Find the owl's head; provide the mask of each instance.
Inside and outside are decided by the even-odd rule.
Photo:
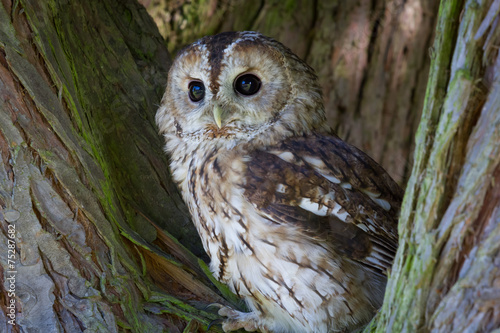
[[[225,145],[233,146],[246,142],[258,145],[271,144],[289,137],[325,128],[325,117],[320,88],[314,71],[281,43],[255,32],[227,32],[212,36],[207,36],[188,46],[179,52],[170,69],[166,91],[156,117],[160,132],[166,136],[167,140],[174,138],[197,143],[212,140]]]

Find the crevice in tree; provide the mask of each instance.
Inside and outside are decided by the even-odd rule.
[[[67,283],[68,277],[62,275],[55,271],[49,258],[38,248],[38,252],[42,262],[44,270],[50,278],[54,285],[54,289],[52,291],[54,295],[54,299],[52,307],[56,309],[55,313],[59,314],[62,312],[57,311],[57,307],[61,307],[66,309],[62,302],[63,296],[61,291],[68,288],[68,295],[78,299],[80,298],[75,295],[74,296],[66,285]],[[69,311],[67,312],[71,317],[79,326],[82,332],[87,328],[79,319],[79,318]],[[63,322],[60,321],[60,317],[58,316],[60,326]]]
[[[261,0],[259,5],[259,9],[257,10],[255,14],[250,21],[250,23],[248,29],[249,29],[253,30],[253,28],[259,17],[263,11],[265,4],[265,0]]]
[[[13,185],[14,183],[14,178],[13,169],[11,163],[12,159],[11,150],[8,144],[7,137],[6,139],[2,131],[0,131],[0,154],[5,172],[6,179],[5,180]],[[13,192],[9,193],[5,192],[0,188],[0,208],[5,208],[6,204],[1,196],[11,197]],[[5,184],[7,186],[9,185]]]
[[[424,72],[428,73],[429,69],[425,70],[429,65],[425,58],[429,57],[428,52],[422,52],[422,57],[419,62],[420,66],[416,71],[415,80],[411,93],[410,98],[412,106],[417,105],[418,101],[416,100],[417,92],[417,87],[419,87],[422,80],[427,81],[428,79],[428,74],[424,76],[422,73]],[[406,146],[414,148],[408,153],[409,158],[405,166],[403,176],[404,183],[407,184],[410,177],[413,166],[413,158],[415,150],[415,147],[413,146],[413,142],[415,138],[417,127],[412,127],[414,128],[410,128],[410,133],[408,137],[408,142]],[[427,48],[431,47],[435,32],[432,29],[432,33],[428,34],[424,44]],[[414,123],[409,117],[415,117],[415,112],[408,112],[406,117],[407,122]],[[418,115],[422,116],[421,111]]]
[[[463,125],[458,127],[455,142],[456,144],[450,152],[450,170],[449,175],[450,179],[446,182],[445,193],[456,193],[459,178],[463,169],[467,152],[470,136],[480,116],[483,107],[485,103],[486,91],[477,88],[473,94],[468,109],[473,110],[469,112],[465,112],[466,117],[463,122]],[[460,256],[456,259],[455,264],[451,269],[451,273],[447,275],[447,282],[442,284],[448,289],[442,291],[442,297],[444,297],[450,288],[457,282],[459,273],[472,248],[477,244],[477,240],[482,236],[482,231],[487,220],[481,220],[478,216],[477,223],[471,224],[475,226],[472,234],[466,235],[461,246]],[[493,185],[488,191],[486,197],[491,199],[484,201],[481,213],[488,204],[495,201],[491,192],[497,186]],[[451,195],[448,196],[444,195],[443,210],[439,215],[441,220],[452,199]],[[500,168],[497,168],[497,172],[500,172]]]
[[[316,23],[318,16],[318,0],[313,0],[312,3],[313,13],[310,27],[309,28],[309,35],[306,41],[307,44],[304,56],[303,57],[304,60],[309,58],[314,40],[315,40],[316,28],[315,30]]]
[[[146,266],[146,270],[147,276],[151,283],[159,288],[164,292],[180,299],[204,301],[202,299],[177,281],[172,277],[172,273],[169,269],[164,258],[148,250],[136,245],[132,244],[129,240],[125,239],[124,242],[142,256],[143,259]],[[142,262],[136,261],[137,265],[142,268],[141,263]],[[135,258],[138,258],[136,254]]]
[[[472,93],[472,97],[468,104],[467,109],[472,111],[464,112],[466,116],[458,127],[454,140],[453,139],[454,144],[450,147],[449,154],[449,163],[450,167],[448,172],[448,176],[445,184],[444,193],[455,193],[458,180],[461,171],[464,164],[467,153],[467,145],[472,131],[479,118],[482,108],[485,102],[486,94],[477,91]],[[442,217],[447,209],[452,198],[452,195],[443,195],[443,201],[441,207],[441,211],[438,211],[438,218],[440,221]]]
[[[360,82],[360,87],[356,101],[356,106],[354,110],[354,117],[360,117],[361,113],[361,105],[362,105],[365,86],[366,81],[367,81],[371,66],[373,54],[374,54],[373,50],[376,44],[381,17],[383,17],[385,12],[385,4],[382,5],[382,9],[378,11],[376,10],[377,4],[377,0],[372,0],[370,12],[375,12],[375,15],[373,19],[373,24],[368,45],[366,52],[367,56],[367,62],[363,72],[362,78]]]

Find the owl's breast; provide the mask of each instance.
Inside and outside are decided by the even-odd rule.
[[[211,265],[217,278],[224,281],[225,269],[227,258],[237,252],[245,251],[245,245],[242,239],[241,235],[248,232],[247,205],[244,198],[241,183],[245,169],[243,158],[241,152],[219,149],[215,146],[208,143],[202,143],[198,148],[184,153],[186,157],[172,162],[171,167],[174,178],[181,190],[184,199],[190,211],[194,223],[202,240],[205,250],[211,259]]]
[[[292,223],[279,223],[268,218],[258,209],[259,205],[249,201],[244,191],[252,184],[247,184],[249,168],[247,170],[249,155],[241,151],[224,150],[208,147],[193,150],[172,170],[183,176],[179,184],[205,249],[211,259],[210,268],[216,278],[229,286],[231,290],[248,301],[250,308],[261,313],[265,317],[273,318],[278,331],[300,332],[307,331],[307,327],[323,327],[326,332],[329,318],[342,318],[352,316],[353,323],[370,316],[372,312],[352,312],[360,302],[366,302],[365,289],[359,289],[366,277],[365,272],[356,265],[345,261],[330,251],[322,241],[305,236],[299,225]],[[367,290],[376,290],[377,300],[382,298],[384,281],[377,280]],[[351,303],[345,300],[351,292],[360,296]],[[343,322],[335,324],[343,327],[349,324]]]

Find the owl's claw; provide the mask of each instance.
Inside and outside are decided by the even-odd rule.
[[[212,321],[211,321],[207,327],[207,332],[209,331],[212,326],[221,324],[223,321],[223,319],[219,318],[220,319],[216,319]]]
[[[259,324],[259,316],[254,312],[241,312],[233,309],[229,307],[220,305],[215,303],[208,306],[214,306],[219,307],[218,314],[221,316],[226,317],[226,319],[222,320],[222,328],[224,332],[229,332],[234,331],[239,329],[243,329],[249,332],[252,332],[260,329],[263,333],[264,332],[268,331]]]
[[[225,306],[219,303],[210,303],[212,304],[208,304],[204,309],[205,310],[209,310],[211,308],[216,308],[220,310],[220,309],[224,307]]]
[[[219,303],[212,303],[206,306],[205,310],[209,310],[211,308],[218,308],[218,314],[223,317],[226,317],[226,319],[222,319],[222,318],[214,320],[207,326],[207,332],[212,326],[221,324],[222,328],[224,332],[229,332],[234,331],[240,329],[244,329],[249,332],[255,331],[258,329],[257,320],[258,318],[254,312],[247,313],[238,311],[231,308],[223,305]]]

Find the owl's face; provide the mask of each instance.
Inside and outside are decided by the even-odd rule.
[[[170,70],[166,92],[157,115],[157,122],[162,133],[168,137],[173,135],[185,141],[196,141],[215,140],[226,143],[230,140],[234,145],[245,141],[261,142],[265,139],[282,139],[288,136],[298,135],[323,126],[325,118],[320,92],[316,77],[311,68],[280,43],[254,32],[231,32],[203,38],[179,52]]]

